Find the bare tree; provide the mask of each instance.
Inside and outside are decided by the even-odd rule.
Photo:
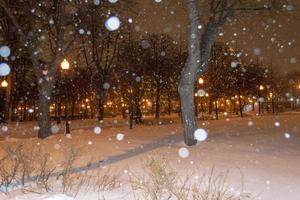
[[[180,64],[174,62],[178,60],[176,60],[175,55],[177,48],[175,42],[169,35],[163,34],[151,34],[143,38],[141,45],[144,46],[144,51],[146,55],[146,58],[144,58],[147,70],[147,74],[155,92],[155,100],[154,98],[155,106],[155,116],[157,120],[160,117],[161,107],[161,97],[163,92],[172,80],[171,78],[176,69]],[[176,79],[176,77],[173,78]]]
[[[239,12],[251,10],[269,10],[274,7],[279,8],[278,4],[286,1],[282,0],[276,0],[256,2],[244,0],[212,0],[199,5],[197,0],[186,0],[185,2],[187,10],[189,25],[188,29],[187,42],[189,56],[188,57],[184,68],[181,75],[181,78],[178,90],[180,95],[181,103],[182,120],[184,131],[184,140],[186,145],[194,145],[198,142],[194,138],[194,132],[197,127],[194,114],[195,113],[194,98],[194,83],[203,72],[207,69],[212,45],[213,45],[218,29],[224,25],[226,21],[235,16]],[[201,22],[200,17],[206,12],[205,8],[208,8],[208,16],[206,21]]]
[[[65,0],[39,1],[33,0],[23,1],[1,0],[0,5],[3,11],[4,11],[18,31],[21,41],[28,52],[33,66],[33,70],[37,79],[38,83],[39,98],[38,103],[38,123],[39,127],[38,138],[44,138],[51,135],[50,126],[51,128],[50,114],[49,107],[50,107],[52,91],[55,84],[57,73],[57,69],[61,61],[68,53],[74,44],[79,27],[81,23],[80,18],[83,12],[79,9],[83,9],[83,6],[78,6],[78,3],[82,5],[83,1],[69,1]]]

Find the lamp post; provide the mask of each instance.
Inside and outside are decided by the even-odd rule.
[[[201,115],[203,121],[204,119],[204,114],[203,101],[203,97],[206,95],[204,90],[202,90],[199,94],[198,92],[198,96],[200,97],[200,103]],[[204,84],[204,80],[201,76],[198,81],[198,83],[199,83],[202,88]]]
[[[5,80],[4,79],[1,83],[1,88],[3,88],[4,92],[3,91],[3,96],[1,95],[2,96],[1,100],[0,111],[1,112],[0,115],[1,123],[6,123],[6,104],[5,106],[6,102],[6,89],[8,86],[8,82]]]
[[[68,100],[69,100],[68,96],[67,79],[67,73],[70,67],[70,66],[69,62],[65,59],[64,59],[61,64],[61,67],[63,71],[64,77],[65,93],[65,99],[66,97],[65,104],[65,132],[66,134],[70,134],[70,126],[68,112]]]
[[[263,101],[262,97],[261,92],[262,91],[264,90],[264,86],[262,85],[260,85],[259,88],[259,96],[258,100],[259,106],[259,114],[262,114],[263,108],[263,102],[261,101]]]

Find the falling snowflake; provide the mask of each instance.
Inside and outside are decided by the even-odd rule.
[[[99,135],[101,133],[102,129],[99,127],[95,127],[94,130],[93,130],[96,135]]]
[[[107,90],[110,88],[110,84],[106,82],[106,83],[103,84],[103,88]]]
[[[11,52],[9,47],[7,46],[2,46],[0,49],[0,56],[5,58],[9,57],[9,56]]]
[[[54,147],[57,151],[58,150],[61,148],[61,145],[59,144],[55,144]]]
[[[8,131],[8,127],[6,126],[2,126],[1,130],[3,131],[1,132],[7,132]]]
[[[111,31],[114,31],[118,30],[121,24],[121,23],[118,17],[114,16],[112,16],[108,18],[105,22],[105,28],[106,26],[107,30]]]
[[[122,141],[124,138],[124,134],[120,133],[119,132],[116,136],[116,138],[118,141]]]
[[[285,133],[284,136],[286,139],[290,139],[291,135],[289,133]]]
[[[97,6],[100,5],[100,0],[94,0],[93,2],[95,3],[93,4]]]
[[[208,135],[205,129],[198,128],[200,129],[195,130],[194,135],[194,137],[196,140],[201,142],[206,140],[208,136]]]
[[[11,70],[9,65],[6,63],[1,63],[0,66],[0,76],[5,76],[9,75]]]
[[[181,158],[187,158],[189,155],[189,150],[187,148],[183,147],[179,149],[178,153]]]
[[[59,132],[60,128],[59,130],[59,126],[55,125],[52,125],[51,128],[51,133],[55,134]]]

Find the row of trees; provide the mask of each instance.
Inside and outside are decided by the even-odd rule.
[[[2,38],[3,41],[10,46],[17,61],[22,57],[27,58],[30,62],[29,69],[33,72],[36,81],[31,83],[36,86],[38,93],[38,112],[39,138],[45,138],[51,134],[50,128],[51,126],[49,109],[52,99],[53,90],[56,86],[60,71],[59,66],[61,61],[68,56],[74,57],[77,52],[87,43],[81,44],[80,35],[86,34],[96,38],[103,38],[103,42],[106,38],[101,36],[107,34],[100,31],[93,26],[99,21],[104,24],[103,19],[107,17],[106,13],[113,12],[117,9],[108,2],[101,2],[100,5],[81,0],[71,1],[66,0],[38,1],[33,0],[25,1],[1,0],[0,3],[1,8]],[[101,43],[97,43],[97,50]],[[16,64],[12,61],[11,66]],[[130,5],[130,0],[126,2]]]
[[[60,111],[62,102],[79,100],[88,96],[97,96],[98,102],[98,120],[103,119],[105,102],[108,96],[118,96],[121,102],[128,106],[131,120],[134,116],[141,116],[140,106],[142,97],[155,95],[155,115],[159,119],[161,103],[161,95],[166,96],[170,103],[177,95],[178,81],[183,124],[185,133],[185,143],[189,145],[196,144],[193,136],[196,126],[194,115],[194,91],[195,83],[210,65],[210,74],[226,80],[236,86],[234,90],[239,94],[250,94],[249,90],[260,80],[260,73],[255,73],[256,67],[248,68],[246,73],[244,64],[239,60],[237,66],[229,72],[228,76],[224,75],[221,69],[230,66],[227,61],[237,58],[229,52],[229,56],[221,56],[224,51],[217,50],[212,50],[215,36],[219,28],[239,10],[258,10],[269,9],[282,2],[271,1],[255,3],[232,0],[221,0],[213,1],[208,5],[204,4],[198,5],[197,0],[190,0],[186,2],[188,17],[190,21],[188,37],[187,54],[180,40],[178,44],[167,35],[152,35],[138,36],[133,33],[130,22],[124,22],[121,29],[113,33],[105,29],[104,22],[111,13],[121,13],[122,7],[131,5],[131,1],[114,5],[103,1],[98,5],[81,0],[71,1],[64,0],[40,1],[36,2],[35,0],[24,1],[0,0],[1,11],[2,40],[11,47],[14,56],[8,61],[13,66],[11,103],[13,107],[20,103],[28,104],[37,102],[39,131],[39,138],[45,138],[51,134],[50,128],[51,124],[49,109],[51,103],[56,102],[58,114]],[[221,80],[207,77],[212,98],[217,99],[224,95],[219,88],[219,83],[225,83]],[[65,59],[71,61],[72,68],[64,78],[59,65]],[[202,19],[205,23],[200,23],[200,15],[199,8],[208,8],[210,17]],[[244,75],[254,76],[253,81],[249,81]]]
[[[178,103],[178,94],[177,90],[181,70],[187,55],[184,48],[169,36],[164,34],[157,34],[147,35],[137,38],[129,34],[121,40],[117,40],[102,47],[103,55],[97,60],[104,59],[100,65],[94,65],[92,47],[83,47],[72,61],[71,68],[66,77],[59,73],[53,90],[51,103],[55,104],[57,124],[61,122],[62,110],[68,111],[73,119],[75,115],[75,107],[84,103],[88,99],[92,117],[97,113],[98,120],[103,120],[105,104],[109,101],[118,106],[117,110],[125,115],[127,109],[132,127],[133,119],[138,123],[142,122],[142,111],[143,100],[148,99],[151,103],[151,109],[154,113],[156,118],[160,118],[161,110],[161,101],[164,101],[164,111],[171,113],[174,109],[174,102]],[[277,99],[282,96],[286,89],[282,89],[285,84],[272,84],[278,81],[278,76],[271,70],[258,64],[246,63],[242,51],[234,50],[222,43],[215,43],[212,49],[212,55],[209,63],[209,67],[202,77],[205,81],[204,85],[195,84],[197,95],[198,89],[203,89],[209,96],[210,111],[215,109],[218,118],[217,101],[223,98],[237,97],[239,102],[239,112],[242,117],[244,106],[248,103],[244,97],[258,97],[259,85],[272,85],[272,91]],[[24,120],[28,119],[32,120],[37,111],[38,93],[34,74],[29,67],[31,63],[27,60],[27,66],[20,63],[26,63],[26,57],[18,59],[19,69],[13,73],[14,81],[11,104],[12,119],[16,119],[16,113],[17,107],[21,107],[21,111]],[[61,107],[71,105],[68,109]],[[33,109],[33,114],[27,111]],[[211,108],[213,101],[215,108]],[[105,42],[111,41],[108,38]],[[275,91],[280,88],[280,92]]]

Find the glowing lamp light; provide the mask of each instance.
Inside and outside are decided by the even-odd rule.
[[[70,68],[70,64],[69,63],[65,58],[61,64],[61,68],[64,70],[68,70]]]
[[[259,90],[264,90],[264,86],[262,85],[260,85],[259,88]]]
[[[273,96],[273,93],[271,92],[270,91],[269,95],[272,99]]]
[[[1,87],[5,88],[8,87],[8,82],[5,80],[4,79],[1,83]]]
[[[204,79],[203,78],[199,78],[198,82],[200,83],[198,84],[203,84],[204,83]]]

